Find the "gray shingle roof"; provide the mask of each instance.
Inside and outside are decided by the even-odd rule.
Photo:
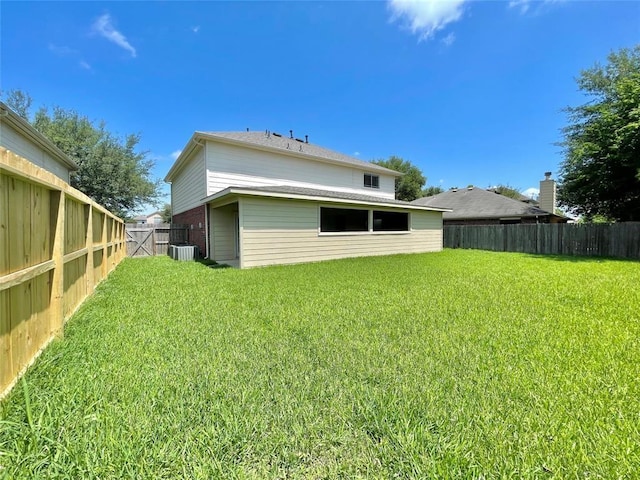
[[[305,143],[304,139],[298,140],[287,135],[278,136],[272,132],[268,134],[263,131],[237,132],[202,132],[200,131],[195,133],[211,139],[220,138],[257,146],[284,150],[295,153],[316,157],[338,163],[345,164],[364,170],[389,174],[396,176],[402,176],[398,172],[352,157],[348,155],[319,146],[312,143]]]
[[[451,212],[445,212],[443,216],[444,220],[514,217],[521,217],[544,216],[553,214],[538,207],[496,193],[475,187],[470,189],[462,189],[450,190],[433,196],[420,198],[410,203],[417,205],[439,207],[451,209]]]
[[[225,190],[231,190],[237,192],[257,192],[272,193],[288,195],[297,195],[342,200],[350,200],[358,202],[363,202],[375,204],[397,205],[399,207],[426,207],[408,202],[398,200],[347,192],[341,192],[282,185],[277,186],[249,187],[234,187],[232,186]],[[427,206],[427,208],[439,211],[443,210],[442,208]]]

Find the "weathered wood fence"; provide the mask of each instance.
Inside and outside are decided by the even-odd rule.
[[[168,255],[168,248],[170,244],[178,245],[187,244],[189,240],[189,229],[187,225],[169,224],[126,224],[127,255],[134,257],[162,255]]]
[[[51,173],[0,147],[0,398],[6,395],[21,375],[54,337],[62,335],[64,323],[93,290],[98,283],[108,275],[125,256],[124,223],[101,206]]]
[[[501,225],[448,225],[444,227],[444,247],[543,254],[598,256],[640,259],[640,222],[629,222],[609,224],[523,224]]]

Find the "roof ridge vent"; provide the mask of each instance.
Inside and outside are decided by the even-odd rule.
[[[278,137],[282,137],[282,135],[276,132],[272,132],[272,135]]]

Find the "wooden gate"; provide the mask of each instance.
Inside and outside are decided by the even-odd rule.
[[[161,255],[167,255],[169,244],[173,244],[180,245],[188,243],[188,227],[184,225],[168,224],[126,224],[126,230],[127,252],[128,256],[135,257],[139,257]]]

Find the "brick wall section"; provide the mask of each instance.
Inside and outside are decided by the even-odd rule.
[[[189,228],[189,243],[199,246],[201,256],[207,256],[208,252],[206,250],[206,238],[207,234],[205,228],[206,224],[205,220],[206,212],[206,207],[204,205],[172,216],[172,223],[187,225]]]

